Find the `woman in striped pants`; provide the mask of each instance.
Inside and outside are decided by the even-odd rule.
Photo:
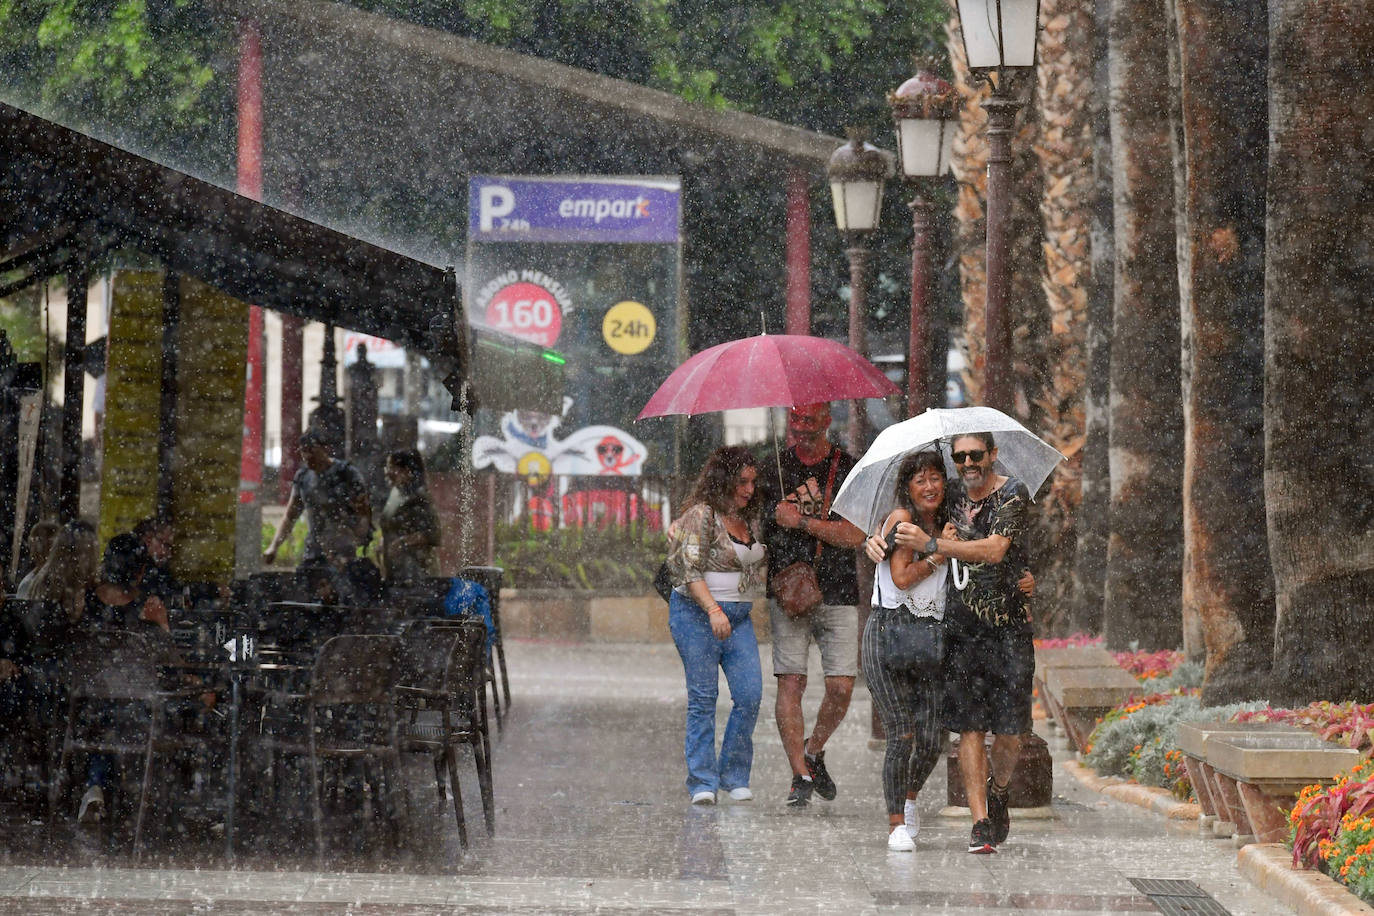
[[[911,453],[900,466],[895,487],[897,507],[865,546],[877,563],[872,608],[861,642],[862,668],[887,739],[883,768],[883,787],[888,816],[888,850],[912,851],[919,826],[916,797],[938,761],[942,749],[941,708],[943,689],[943,618],[948,563],[938,553],[918,558],[911,549],[891,547],[887,537],[899,522],[913,522],[930,536],[940,535],[944,525],[945,479],[943,461],[937,449]]]

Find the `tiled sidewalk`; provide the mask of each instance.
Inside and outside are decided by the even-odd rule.
[[[1052,820],[1014,820],[1011,838],[995,857],[965,854],[968,819],[944,820],[944,763],[939,766],[922,802],[923,827],[915,853],[887,853],[880,783],[881,752],[868,748],[869,700],[863,687],[826,754],[840,797],[796,812],[782,805],[790,779],[773,722],[770,677],[757,733],[752,803],[696,809],[687,804],[681,746],[685,703],[680,664],[670,645],[567,645],[514,641],[508,647],[514,705],[496,749],[497,837],[483,835],[475,782],[465,793],[475,848],[458,858],[450,815],[435,809],[422,766],[412,781],[419,818],[409,859],[361,871],[221,870],[215,861],[201,869],[0,867],[0,914],[93,913],[144,914],[429,914],[465,912],[568,913],[703,913],[884,912],[1069,914],[1160,911],[1129,878],[1189,880],[1211,897],[1210,912],[1263,915],[1289,912],[1241,878],[1230,842],[1200,839],[1193,828],[1103,797],[1057,769]],[[818,698],[808,695],[808,721]],[[728,707],[722,686],[721,723]]]

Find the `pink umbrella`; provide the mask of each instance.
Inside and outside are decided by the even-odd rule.
[[[836,400],[881,397],[900,390],[875,367],[851,348],[828,339],[801,335],[763,335],[723,343],[694,355],[670,374],[650,399],[636,419],[681,414],[690,415],[736,408],[802,405]]]

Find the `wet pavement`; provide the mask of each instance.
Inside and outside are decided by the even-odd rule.
[[[569,644],[511,640],[507,646],[514,703],[501,733],[493,725],[497,827],[495,839],[485,835],[471,758],[459,761],[472,848],[459,850],[451,807],[439,806],[427,762],[415,761],[408,769],[413,817],[406,851],[378,850],[381,838],[367,828],[331,829],[329,872],[315,872],[308,824],[249,832],[235,869],[227,870],[213,838],[161,845],[144,867],[135,866],[121,847],[64,840],[59,829],[56,852],[41,843],[37,826],[10,823],[0,867],[0,914],[95,913],[140,914],[430,914],[464,912],[561,913],[788,913],[797,911],[1081,914],[1098,912],[1289,913],[1239,875],[1230,841],[1200,839],[1191,823],[1176,823],[1098,795],[1056,767],[1052,818],[1014,819],[1011,836],[996,856],[967,855],[968,819],[939,817],[946,800],[943,761],[922,796],[922,829],[914,853],[888,853],[880,783],[881,751],[868,747],[869,699],[860,686],[849,715],[827,748],[827,763],[839,786],[838,799],[794,811],[783,806],[790,778],[772,718],[772,679],[766,676],[764,706],[757,731],[752,803],[689,806],[681,751],[685,698],[680,664],[671,645]],[[1186,892],[1190,885],[1140,885],[1131,878],[1191,883],[1203,897],[1149,897],[1145,891]],[[811,722],[820,692],[812,687],[805,706]],[[722,684],[721,724],[729,707]]]

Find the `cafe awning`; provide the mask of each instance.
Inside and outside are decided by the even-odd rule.
[[[9,105],[0,103],[0,296],[68,270],[79,262],[90,263],[114,248],[132,248],[159,259],[170,270],[193,276],[241,300],[287,313],[386,338],[461,369],[463,331],[457,281],[452,269],[420,261],[267,205]]]

